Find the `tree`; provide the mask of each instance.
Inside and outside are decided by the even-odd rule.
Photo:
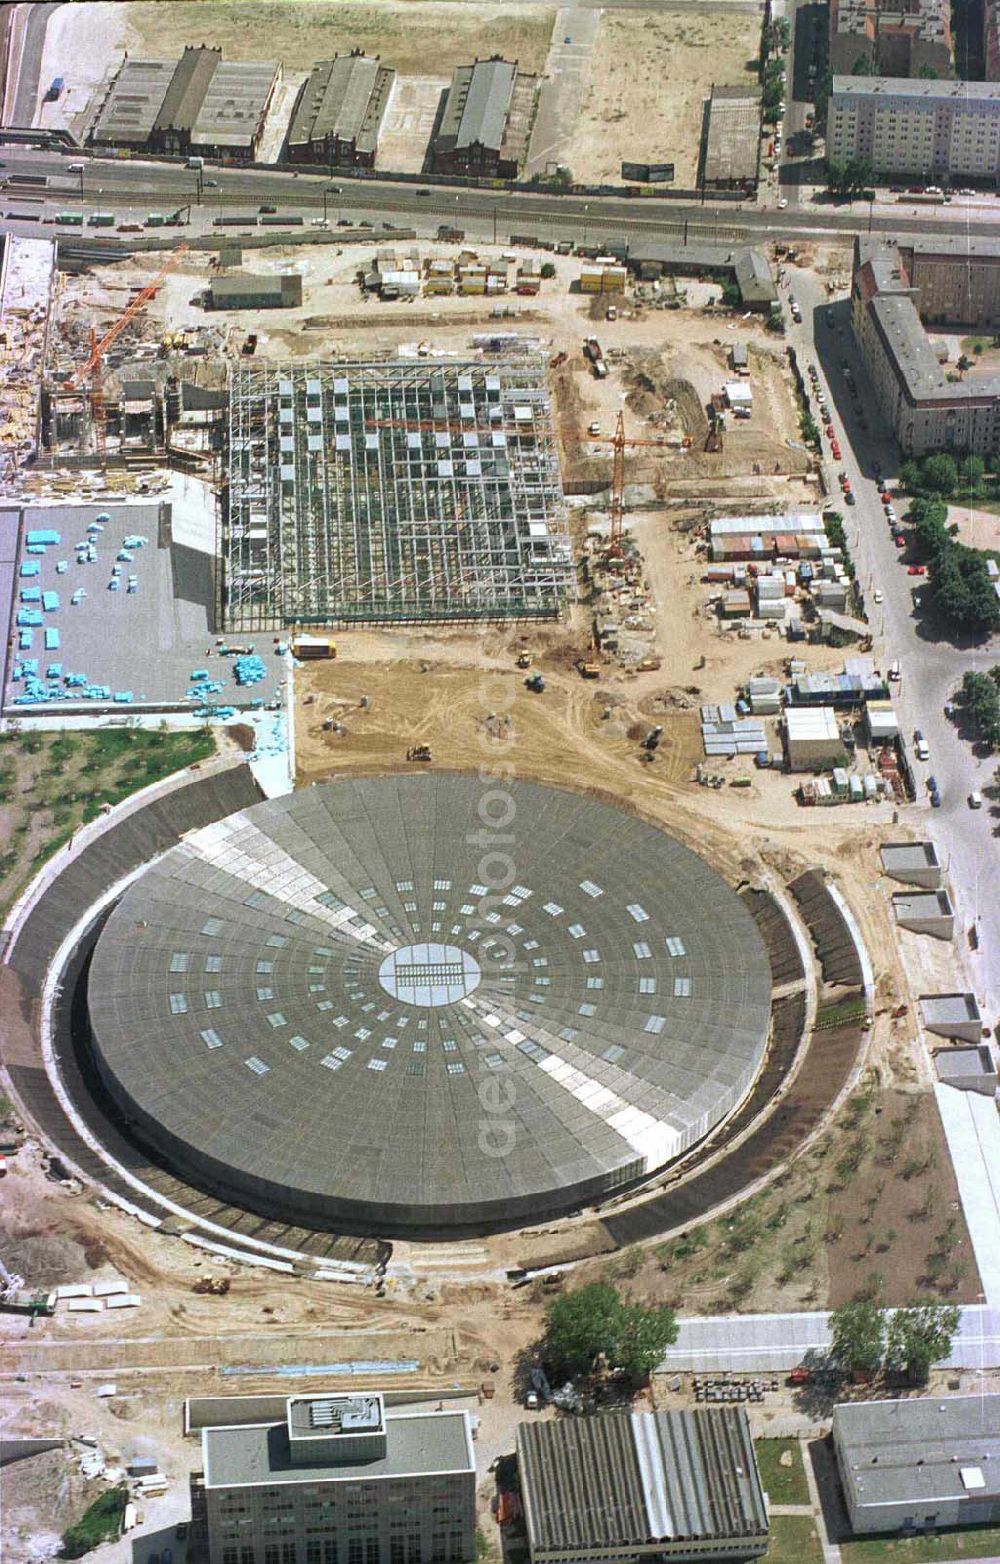
[[[922,473],[922,486],[932,493],[947,496],[954,492],[958,481],[958,471],[955,459],[946,453],[938,453],[927,457],[923,464]]]
[[[540,274],[542,278],[547,280],[556,277],[556,268],[553,262],[544,262],[541,267]]]
[[[1000,604],[988,572],[986,556],[957,543],[949,537],[944,545],[939,547],[934,559],[931,589],[936,603],[942,615],[956,627],[974,634],[980,634],[1000,629]]]
[[[972,367],[972,361],[968,356],[963,353],[959,358],[957,362],[957,367],[960,374],[963,375]]]
[[[851,74],[856,77],[867,76],[872,76],[876,74],[874,62],[870,56],[864,55],[858,56],[853,65]]]
[[[918,68],[916,75],[918,79],[935,80],[938,78],[938,72],[931,66],[925,63]]]
[[[598,1281],[560,1296],[548,1308],[542,1348],[543,1359],[557,1372],[587,1375],[595,1370],[602,1356],[610,1369],[635,1382],[645,1379],[658,1364],[666,1347],[676,1339],[677,1327],[673,1309],[624,1302],[613,1284]]]
[[[959,463],[959,478],[963,491],[979,493],[985,476],[986,468],[985,461],[980,455],[970,454],[962,458]]]
[[[767,321],[767,329],[777,334],[784,334],[786,327],[786,317],[780,305],[775,304],[770,309]]]
[[[886,1341],[886,1324],[884,1311],[871,1300],[864,1299],[845,1303],[833,1312],[830,1317],[831,1343],[830,1355],[837,1364],[851,1372],[871,1375],[876,1374],[882,1362]]]
[[[1000,687],[990,673],[983,673],[969,670],[964,674],[961,689],[962,699],[975,726],[978,738],[992,749],[1000,748]]]
[[[960,1312],[956,1306],[927,1301],[896,1310],[889,1321],[886,1346],[886,1363],[888,1368],[915,1383],[926,1383],[932,1365],[949,1355],[959,1322]]]

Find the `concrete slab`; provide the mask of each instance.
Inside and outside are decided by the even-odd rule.
[[[59,609],[44,614],[44,626],[33,631],[31,647],[15,651],[3,699],[7,715],[41,716],[54,705],[17,703],[27,681],[12,678],[21,659],[37,660],[39,677],[44,677],[50,663],[61,664],[61,674],[47,683],[62,689],[72,712],[112,705],[123,716],[147,709],[195,708],[198,703],[186,701],[193,670],[206,669],[211,682],[222,681],[222,689],[209,698],[221,705],[246,708],[256,701],[274,701],[287,671],[270,635],[258,637],[254,645],[267,671],[263,683],[238,687],[231,658],[220,657],[215,646],[213,520],[210,513],[198,523],[196,492],[179,494],[176,529],[171,504],[143,503],[50,505],[26,508],[22,535],[32,528],[49,527],[61,537],[39,557],[41,572],[31,583],[59,593]],[[110,701],[86,696],[83,688],[66,687],[66,674],[82,674],[90,686],[110,689]],[[59,630],[59,652],[45,653],[44,627]],[[91,536],[94,561],[82,563],[80,548]],[[149,542],[126,550],[123,545],[127,537],[146,537]],[[114,702],[115,693],[132,692],[132,702]],[[108,589],[113,578],[118,581],[117,591]],[[88,534],[91,523],[103,528]]]

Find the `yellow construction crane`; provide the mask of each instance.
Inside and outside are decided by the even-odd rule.
[[[189,246],[182,242],[172,253],[156,277],[137,294],[100,339],[92,327],[90,354],[83,366],[73,375],[67,384],[69,390],[77,389],[89,377],[90,385],[90,401],[99,460],[102,467],[106,466],[105,413],[103,391],[102,368],[103,357],[127,325],[156,294],[166,277],[179,263]]]

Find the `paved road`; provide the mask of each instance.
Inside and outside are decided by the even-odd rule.
[[[19,6],[16,30],[22,42],[19,59],[15,61],[17,73],[16,87],[10,112],[10,122],[24,127],[33,124],[37,106],[40,69],[48,19],[58,8],[58,3],[38,3]]]
[[[906,574],[913,555],[895,548],[876,487],[876,462],[889,479],[898,468],[899,452],[880,424],[873,393],[857,354],[850,326],[849,300],[833,306],[833,329],[826,326],[826,309],[819,283],[791,267],[788,279],[803,309],[803,324],[789,333],[806,360],[817,363],[844,455],[840,467],[847,470],[858,500],[855,508],[843,507],[847,533],[872,624],[875,651],[883,667],[898,657],[903,676],[893,695],[906,741],[918,726],[929,744],[930,762],[914,764],[920,796],[908,812],[910,822],[933,838],[949,868],[949,878],[957,904],[960,941],[967,942],[967,930],[978,919],[979,949],[969,957],[978,978],[975,986],[990,1021],[1000,1005],[1000,845],[994,833],[998,822],[989,806],[975,813],[967,807],[968,793],[989,785],[996,761],[977,756],[942,710],[968,668],[984,669],[1000,661],[1000,643],[971,646],[951,643],[915,599],[927,591],[924,579]],[[850,365],[868,421],[867,431],[860,426],[842,366]],[[936,777],[944,802],[939,810],[929,808],[927,776]],[[881,605],[874,602],[876,588],[884,595]]]
[[[491,224],[495,213],[502,239],[514,232],[581,241],[585,223],[592,239],[679,236],[729,243],[758,242],[802,236],[828,237],[872,230],[890,232],[954,232],[957,223],[978,236],[1000,237],[1000,202],[915,210],[876,206],[871,214],[867,203],[839,206],[807,204],[781,212],[748,204],[716,205],[614,197],[588,198],[428,187],[427,196],[415,185],[367,181],[338,174],[339,197],[328,197],[331,218],[348,212],[355,220],[391,218],[430,232],[439,222]],[[141,210],[198,201],[197,175],[181,167],[136,160],[86,159],[83,206]],[[207,169],[201,201],[219,211],[243,208],[251,212],[264,201],[307,213],[321,213],[328,179],[265,169]],[[44,153],[8,146],[1,149],[7,170],[50,175],[54,197],[64,206],[79,204],[79,180],[66,170],[81,154]],[[0,208],[10,211],[17,199],[3,189]]]
[[[585,73],[600,25],[600,9],[581,9],[571,6],[560,9],[556,14],[551,43],[545,66],[525,174],[544,173],[553,165],[572,166],[572,139],[578,116]]]

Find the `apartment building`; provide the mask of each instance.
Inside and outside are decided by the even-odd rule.
[[[922,320],[933,318],[937,324],[984,325],[1000,318],[1000,242],[950,237],[931,240],[855,239],[852,303],[853,329],[880,409],[905,455],[919,455],[945,450],[993,456],[1000,452],[1000,378],[992,376],[950,380],[938,354],[928,337]],[[975,278],[975,287],[962,290],[958,283],[964,268],[967,281]]]
[[[469,1414],[465,1411],[386,1411],[382,1394],[354,1391],[290,1397],[282,1421],[241,1423],[239,1401],[234,1401],[233,1425],[202,1428],[203,1471],[191,1477],[192,1515],[189,1555],[201,1564],[467,1564],[475,1554],[475,1467]]]
[[[867,71],[892,77],[916,77],[921,70],[930,70],[940,77],[948,76],[952,63],[953,43],[949,0],[892,0],[884,5],[878,0],[832,0],[830,22],[830,66],[834,73],[852,74],[861,61]]]
[[[875,173],[944,181],[969,178],[996,180],[1000,174],[1000,84],[991,83],[835,75],[827,120],[827,158],[832,161],[862,158],[870,162]]]

